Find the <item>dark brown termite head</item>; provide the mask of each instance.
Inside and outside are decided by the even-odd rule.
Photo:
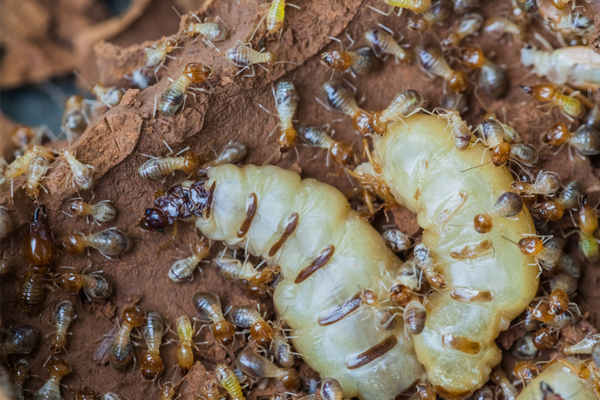
[[[170,225],[169,224],[167,219],[163,212],[159,209],[153,208],[148,208],[140,219],[140,228],[147,230],[153,230],[159,232],[163,232],[166,226]]]

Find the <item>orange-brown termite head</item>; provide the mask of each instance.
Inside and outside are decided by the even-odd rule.
[[[568,126],[563,123],[556,123],[551,127],[549,131],[544,133],[542,136],[542,142],[551,146],[559,146],[566,142],[570,136],[570,132]]]
[[[523,254],[532,256],[536,256],[540,254],[544,248],[543,243],[541,239],[535,236],[529,236],[531,237],[526,237],[522,239],[518,242],[519,249]]]
[[[539,101],[552,101],[554,95],[556,91],[554,86],[550,84],[542,84],[533,86],[525,85],[520,85],[521,89],[526,93],[530,95],[535,99]]]
[[[188,63],[184,68],[183,74],[193,83],[202,83],[212,75],[212,69],[208,66],[204,64],[200,63]]]
[[[495,146],[491,151],[491,157],[492,163],[496,166],[500,166],[505,165],[508,161],[510,157],[511,151],[511,145],[506,142],[502,142]]]
[[[325,52],[321,54],[321,61],[327,66],[335,70],[341,71],[345,71],[351,66],[352,62],[352,58],[348,52],[335,50],[331,52]]]
[[[178,44],[178,40],[174,38],[170,37],[169,37],[159,44],[157,47],[158,50],[167,53],[171,52]]]
[[[467,92],[468,86],[468,79],[466,75],[461,71],[454,71],[451,78],[448,82],[451,89],[456,92],[463,93]]]
[[[478,47],[465,47],[460,50],[460,54],[462,62],[467,68],[473,69],[482,67],[485,61],[485,57],[482,49]]]

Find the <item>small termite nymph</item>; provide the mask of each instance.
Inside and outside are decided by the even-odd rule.
[[[600,335],[596,334],[590,334],[578,342],[572,345],[566,345],[566,344],[561,347],[561,352],[566,356],[584,354],[591,354],[594,348],[600,341]]]
[[[480,68],[481,70],[479,77],[479,86],[489,95],[496,99],[503,97],[506,93],[509,87],[507,77],[505,71],[497,65],[489,60],[485,57],[481,48],[477,47],[467,47],[460,50],[463,64],[471,69]]]
[[[281,130],[277,140],[280,152],[285,153],[294,147],[297,139],[297,133],[293,126],[292,120],[300,98],[294,84],[290,81],[284,81],[279,81],[275,89],[274,94],[275,103],[279,120],[278,126],[279,126]]]
[[[511,145],[504,140],[505,133],[501,124],[497,121],[493,119],[486,119],[478,127],[478,131],[482,136],[477,140],[481,140],[491,151],[491,162],[497,167],[504,165],[508,162],[511,152]]]
[[[186,373],[194,364],[194,360],[193,347],[197,347],[193,341],[194,329],[188,317],[186,316],[182,316],[177,319],[176,323],[177,333],[179,337],[179,342],[177,346],[176,353],[177,362],[182,372]]]
[[[512,191],[520,195],[534,195],[553,196],[560,188],[561,183],[560,178],[555,172],[549,171],[541,171],[536,178],[534,183],[530,183],[518,181],[514,181],[511,185]]]
[[[364,135],[373,133],[372,123],[371,122],[372,116],[368,113],[360,108],[357,103],[352,89],[345,83],[341,80],[333,78],[323,84],[322,89],[327,100],[327,104],[332,108],[337,111],[344,113],[352,118],[353,125],[356,130]]]
[[[145,89],[149,86],[150,78],[147,73],[143,67],[139,67],[132,72],[130,76],[125,74],[123,77],[132,83],[133,86],[136,86],[140,89]]]
[[[435,267],[428,248],[422,244],[420,244],[415,247],[414,252],[415,258],[415,262],[417,266],[423,273],[426,277],[430,285],[434,288],[439,290],[443,290],[447,289],[449,285],[444,277],[439,273],[435,271]]]
[[[130,248],[131,243],[127,235],[123,232],[115,228],[110,228],[100,232],[88,235],[77,233],[71,233],[64,236],[60,242],[62,247],[67,253],[74,254],[82,254],[84,250],[88,247],[94,248],[107,257],[116,257],[122,254]]]
[[[193,37],[199,34],[206,40],[210,42],[217,42],[227,40],[230,36],[230,29],[219,17],[213,22],[205,22],[200,22],[196,15],[192,15],[199,21],[196,23],[191,22],[185,27],[184,33],[189,37]],[[222,22],[217,22],[218,19]]]
[[[336,162],[344,167],[348,166],[354,162],[354,153],[351,146],[347,142],[335,140],[322,129],[314,126],[308,126],[302,125],[299,129],[300,136],[311,146],[318,147],[328,150],[328,159],[330,157]]]
[[[457,29],[451,32],[447,38],[442,41],[441,46],[444,48],[453,48],[458,46],[462,40],[469,36],[477,33],[483,24],[484,18],[481,14],[477,13],[470,13],[463,16]]]
[[[102,84],[98,83],[91,88],[91,92],[96,95],[99,101],[108,107],[111,108],[116,106],[120,103],[122,98],[125,93],[125,89],[116,87],[106,87]]]
[[[66,100],[61,124],[61,129],[67,133],[67,138],[70,140],[77,137],[83,133],[87,127],[89,120],[86,110],[85,101],[83,97],[78,95],[72,95]]]
[[[102,300],[107,298],[112,292],[112,287],[100,273],[102,271],[98,271],[88,274],[81,274],[70,272],[62,272],[56,275],[54,282],[56,286],[70,293],[78,293],[81,288],[90,300]]]
[[[70,300],[65,300],[59,303],[58,303],[55,309],[55,321],[56,331],[52,337],[52,341],[50,350],[55,353],[59,352],[66,346],[67,340],[67,331],[70,324],[76,317],[73,305]]]
[[[6,338],[4,342],[0,347],[0,362],[5,363],[8,355],[15,354],[29,354],[34,348],[38,341],[39,333],[35,327],[28,325],[20,325],[9,330],[5,337]]]
[[[405,331],[407,338],[410,334],[413,335],[418,335],[422,333],[425,327],[427,316],[427,312],[424,306],[419,300],[418,296],[412,296],[411,300],[407,303],[404,309],[404,313],[403,318],[405,327]]]
[[[140,367],[143,379],[148,380],[155,381],[164,369],[163,362],[160,353],[160,347],[163,335],[165,330],[162,318],[156,311],[148,311],[146,315],[146,323],[144,327],[143,333],[148,349],[141,358]]]
[[[170,52],[177,48],[178,40],[172,37],[169,37],[157,45],[150,48],[145,49],[144,67],[142,73],[146,70],[153,69],[154,75],[158,82],[157,72],[163,65]]]
[[[375,55],[375,56],[380,57],[385,54],[389,54],[394,56],[397,63],[401,63],[405,64],[410,62],[413,58],[410,52],[408,52],[402,48],[392,36],[387,31],[382,28],[376,28],[365,31],[364,38]]]
[[[252,68],[252,75],[243,75],[246,77],[255,77],[254,64],[256,64],[266,70],[267,70],[262,64],[272,65],[277,62],[277,58],[275,54],[269,51],[263,52],[254,51],[249,43],[244,44],[238,41],[237,44],[225,52],[224,56],[235,66],[242,69],[236,73],[236,75],[248,68]]]
[[[408,250],[411,245],[411,241],[409,236],[397,229],[386,229],[382,234],[382,238],[383,238],[387,246],[395,252],[400,252]]]
[[[113,220],[116,215],[116,211],[113,206],[109,205],[109,200],[103,201],[93,204],[89,204],[81,200],[76,200],[69,205],[69,211],[75,215],[80,216],[85,216],[89,215],[99,224],[108,222]]]
[[[526,93],[531,95],[535,100],[548,103],[550,107],[558,106],[563,114],[567,116],[569,119],[582,117],[585,112],[585,106],[577,98],[566,95],[557,90],[555,86],[551,84],[541,84],[533,86],[520,85],[521,89]]]
[[[501,194],[492,210],[488,213],[476,215],[474,219],[474,227],[476,231],[482,234],[488,233],[492,230],[493,224],[493,219],[496,217],[501,216],[505,218],[511,218],[516,216],[523,210],[523,202],[521,198],[518,194],[511,192],[506,192]]]
[[[580,197],[583,193],[583,188],[580,182],[574,181],[567,185],[563,191],[559,194],[557,199],[551,201],[547,201],[543,203],[537,204],[531,209],[532,214],[537,218],[544,219],[550,221],[559,221],[563,216],[565,210],[574,209],[578,207]]]
[[[493,16],[488,18],[487,19],[483,27],[483,31],[494,39],[499,40],[506,34],[512,35],[512,36],[518,43],[522,42],[524,35],[524,30],[518,25],[512,21],[510,19],[498,16]]]
[[[420,288],[420,280],[418,270],[414,262],[408,262],[402,265],[398,271],[398,273],[390,290],[390,298],[395,305],[399,307],[404,307],[412,300],[416,293]]]
[[[71,170],[73,180],[73,184],[76,185],[82,189],[85,190],[91,189],[93,185],[93,173],[94,167],[88,164],[84,164],[77,159],[75,150],[69,148],[65,148],[59,152],[59,156],[65,159],[69,166]]]
[[[174,282],[182,282],[193,278],[193,273],[200,261],[207,257],[210,250],[210,245],[208,240],[204,237],[193,247],[192,256],[178,260],[172,265],[168,273],[169,278]]]
[[[452,1],[448,0],[434,0],[429,8],[422,14],[420,18],[415,21],[411,20],[410,24],[408,25],[409,29],[421,32],[429,29],[432,25],[441,23],[446,21],[452,13]]]
[[[130,334],[133,328],[141,326],[144,322],[144,313],[137,306],[130,306],[123,311],[123,319],[121,327],[111,344],[109,350],[109,356],[108,358],[112,367],[116,369],[121,369],[127,366],[134,356],[133,349],[131,343]]]
[[[372,116],[372,128],[380,136],[384,135],[390,123],[406,118],[418,112],[427,108],[429,104],[428,100],[422,92],[412,89],[399,93],[385,110],[379,112],[374,112]]]
[[[232,400],[245,400],[241,389],[240,384],[236,375],[229,367],[223,364],[218,364],[215,370],[219,384],[227,391]]]
[[[199,292],[194,295],[193,303],[200,318],[210,322],[210,328],[214,338],[221,344],[225,346],[232,344],[234,340],[235,329],[233,324],[224,318],[219,297],[215,294],[204,292]]]
[[[68,362],[59,358],[55,355],[52,355],[46,362],[44,365],[46,369],[50,374],[50,378],[46,382],[36,393],[34,397],[35,400],[58,400],[62,399],[60,392],[60,381],[63,377],[71,372],[71,368]]]
[[[180,170],[187,174],[193,173],[199,165],[198,157],[195,152],[189,150],[184,152],[181,156],[167,157],[158,157],[149,159],[138,168],[138,176],[142,179],[148,181],[156,181],[162,179],[176,171]]]
[[[230,320],[237,326],[244,329],[249,329],[253,341],[262,347],[268,348],[271,343],[274,333],[272,328],[263,318],[256,308],[249,306],[238,306],[232,308],[229,314]]]
[[[201,63],[187,63],[180,76],[170,84],[162,94],[158,106],[158,110],[161,115],[166,116],[173,116],[181,106],[185,105],[185,101],[188,93],[194,96],[196,95],[188,90],[206,91],[205,89],[197,88],[190,88],[191,83],[199,84],[204,82],[212,76],[212,69],[208,66]]]
[[[576,131],[572,132],[565,123],[557,123],[551,127],[549,131],[542,134],[541,140],[544,144],[555,147],[567,144],[583,156],[587,156],[600,154],[600,132],[591,126],[585,125],[581,125]]]
[[[47,158],[41,155],[40,155],[33,158],[30,163],[29,166],[28,178],[26,184],[24,185],[27,196],[32,200],[36,199],[39,195],[40,190],[41,182],[47,172],[49,168],[49,163]]]
[[[419,44],[415,49],[415,53],[416,57],[419,61],[422,68],[425,72],[431,76],[440,76],[448,83],[452,91],[462,93],[466,92],[468,88],[468,80],[465,74],[460,71],[453,70],[448,64],[439,48],[432,46]]]
[[[363,75],[370,73],[373,66],[373,53],[367,48],[363,48],[356,51],[342,50],[336,50],[329,52],[325,52],[321,54],[321,62],[335,71],[346,72],[350,72],[354,74]]]
[[[279,368],[265,357],[258,354],[253,350],[247,347],[237,356],[236,364],[241,371],[250,377],[258,379],[265,378],[274,378],[280,381],[287,390],[297,390],[300,384],[298,373],[294,368]]]
[[[455,110],[443,110],[437,109],[433,111],[438,115],[439,118],[443,118],[447,120],[454,142],[455,146],[458,150],[463,151],[467,149],[471,142],[472,133],[470,128],[461,117],[459,112]]]
[[[211,168],[226,164],[235,164],[241,161],[246,155],[248,150],[246,144],[236,141],[232,141],[226,145],[216,158],[201,165],[193,175],[198,178],[205,177],[210,169]]]

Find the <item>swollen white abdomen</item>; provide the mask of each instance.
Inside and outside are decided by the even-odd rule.
[[[535,233],[532,220],[526,210],[512,219],[499,217],[494,219],[492,232],[480,235],[474,228],[473,220],[476,215],[492,209],[496,200],[503,192],[510,191],[510,184],[514,180],[507,168],[489,165],[463,172],[460,171],[481,164],[484,146],[480,144],[461,152],[455,148],[447,122],[434,116],[416,115],[391,125],[383,138],[374,138],[374,145],[383,167],[382,177],[398,202],[417,214],[418,223],[424,229],[423,242],[431,251],[436,270],[446,278],[450,287],[446,290],[430,293],[426,326],[422,333],[413,337],[417,357],[425,367],[430,380],[439,394],[449,398],[465,396],[482,386],[487,380],[492,367],[500,362],[501,354],[494,341],[500,331],[508,328],[510,321],[522,312],[536,293],[538,268],[533,258],[522,255],[517,246],[501,236],[517,241],[525,234]],[[484,301],[470,302],[452,292],[458,289],[467,289],[490,293]],[[481,248],[490,249],[469,259],[461,259],[461,250],[472,244],[481,244]],[[488,151],[482,161],[489,162]]]
[[[279,283],[274,294],[275,305],[292,329],[293,343],[306,362],[322,375],[335,378],[342,384],[344,396],[372,400],[389,399],[405,390],[421,377],[423,370],[416,360],[412,344],[405,339],[403,323],[398,317],[395,329],[387,331],[377,326],[375,310],[363,304],[350,313],[336,313],[335,308],[365,290],[370,289],[378,295],[380,303],[387,300],[393,279],[401,263],[386,246],[379,234],[353,211],[342,193],[330,186],[311,179],[302,180],[296,173],[271,166],[260,167],[248,166],[241,169],[231,165],[210,168],[208,186],[217,183],[209,219],[199,218],[195,224],[211,240],[224,240],[227,244],[247,248],[250,253],[264,257],[271,264],[280,265],[284,280]],[[247,200],[252,194],[256,195],[258,205],[247,234],[241,238],[237,237],[240,227],[247,218]]]

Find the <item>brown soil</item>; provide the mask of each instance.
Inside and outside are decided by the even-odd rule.
[[[313,98],[320,95],[319,86],[332,73],[318,61],[320,52],[338,48],[328,37],[338,37],[347,44],[346,33],[359,42],[364,30],[381,23],[405,35],[402,43],[438,42],[457,18],[420,36],[406,28],[408,18],[415,18],[410,12],[384,17],[366,6],[382,7],[382,1],[340,0],[313,0],[301,2],[302,11],[288,6],[282,35],[265,35],[262,27],[253,41],[255,47],[260,43],[283,60],[298,64],[278,64],[266,72],[256,67],[256,77],[245,78],[218,53],[199,40],[195,42],[182,34],[183,25],[192,18],[184,15],[177,34],[183,45],[160,73],[160,82],[143,91],[129,90],[121,103],[92,122],[83,136],[73,145],[79,160],[95,167],[94,201],[111,199],[119,214],[113,224],[126,232],[134,242],[133,248],[117,260],[108,260],[93,250],[89,257],[60,256],[54,263],[54,271],[68,265],[80,271],[91,265],[90,271],[100,270],[114,286],[114,293],[105,304],[91,304],[79,296],[71,296],[78,316],[72,326],[67,349],[73,372],[64,378],[63,396],[70,399],[82,386],[90,386],[102,393],[112,391],[132,399],[158,397],[158,386],[142,381],[139,371],[117,371],[108,366],[98,366],[92,359],[100,338],[111,330],[126,305],[136,299],[143,310],[156,310],[172,324],[179,315],[196,316],[191,300],[196,291],[207,290],[218,293],[224,306],[258,303],[246,295],[241,284],[221,280],[209,266],[191,282],[176,284],[168,280],[167,273],[173,259],[189,253],[189,244],[197,240],[191,224],[180,224],[176,244],[159,253],[159,247],[169,236],[144,232],[138,226],[138,219],[152,202],[154,189],[165,189],[184,178],[181,173],[167,179],[165,183],[146,183],[137,176],[137,167],[147,159],[142,154],[159,156],[169,153],[163,140],[175,151],[188,147],[206,157],[236,137],[250,147],[245,163],[262,164],[276,151],[275,137],[266,137],[278,122],[259,108],[258,104],[274,109],[271,85],[282,77],[293,80],[301,97],[296,118],[303,123],[316,125],[331,124],[338,138],[354,143],[355,151],[360,154],[360,141],[347,117],[324,109]],[[507,120],[514,124],[527,142],[537,144],[540,133],[562,118],[558,112],[546,114],[536,108],[537,104],[517,87],[519,83],[544,81],[528,74],[519,64],[519,45],[509,40],[501,43],[479,35],[466,41],[482,46],[494,61],[507,65],[512,89],[501,102],[482,97],[488,108],[501,116],[504,107]],[[15,293],[27,265],[19,254],[25,225],[31,218],[35,207],[19,188],[11,201],[10,193],[2,193],[0,204],[8,208],[18,233],[1,246],[9,249],[13,262],[11,276],[2,279],[2,320],[6,327],[26,323],[39,327],[43,337],[54,330],[49,324],[54,305],[69,296],[57,289],[50,295],[42,315],[31,318],[22,313]],[[372,74],[349,80],[357,87],[357,99],[364,96],[363,109],[383,109],[398,92],[408,89],[423,90],[435,107],[442,94],[441,80],[428,80],[415,64],[398,65],[390,59],[379,63]],[[215,68],[211,83],[216,89],[213,95],[198,94],[196,103],[189,97],[185,110],[172,117],[152,117],[155,99],[168,85],[167,77],[175,78],[189,61],[202,62]],[[49,193],[41,196],[38,202],[46,206],[56,237],[70,230],[94,232],[104,229],[65,215],[70,198],[80,196],[70,183],[68,167],[61,160],[43,181]],[[140,34],[129,36],[141,44],[125,48],[102,41],[94,47],[100,81],[107,85],[127,85],[122,75],[131,73],[141,63],[145,48],[157,43],[147,41],[147,29],[140,28]],[[207,1],[198,13],[199,18],[219,16],[235,29],[230,40],[216,44],[222,53],[238,41],[247,42],[264,12],[255,2]],[[600,188],[598,160],[570,159],[566,148],[556,155],[544,150],[539,168],[558,172],[565,183],[578,179],[596,200]],[[206,328],[195,340],[208,342],[195,355],[200,362],[178,385],[183,400],[193,399],[207,378],[206,371],[212,371],[218,362],[232,363],[231,355],[216,344]],[[349,181],[335,166],[325,167],[325,152],[298,145],[299,155],[298,165],[293,151],[277,165],[287,168],[301,169],[303,177],[314,177],[334,185],[345,193],[351,188]],[[584,312],[589,312],[588,322],[597,327],[600,316],[600,270],[597,265],[586,265],[576,300]],[[32,365],[32,374],[45,378],[49,375],[42,366],[49,354],[49,338],[44,338],[28,359]],[[163,347],[162,356],[166,367],[160,382],[180,380],[175,367],[174,344]],[[401,229],[412,236],[420,233],[414,217],[405,211],[396,211],[392,216]],[[471,96],[467,121],[474,126],[486,110]],[[318,378],[304,363],[298,361],[305,390],[309,378]],[[271,383],[265,390],[252,390],[249,399],[283,390]],[[485,15],[508,12],[507,3],[483,9]],[[511,332],[499,341],[508,348],[520,334]],[[261,309],[267,309],[270,320],[275,318],[271,301],[261,301]],[[34,378],[25,383],[26,389],[37,390],[43,382]],[[13,183],[16,189],[25,182],[22,176]],[[570,237],[570,250],[575,252],[575,235]],[[86,192],[81,195],[88,201],[93,194]],[[143,352],[143,347],[135,349],[139,359]],[[378,217],[377,225],[385,223],[385,218]],[[221,246],[217,244],[212,251],[213,256]]]

